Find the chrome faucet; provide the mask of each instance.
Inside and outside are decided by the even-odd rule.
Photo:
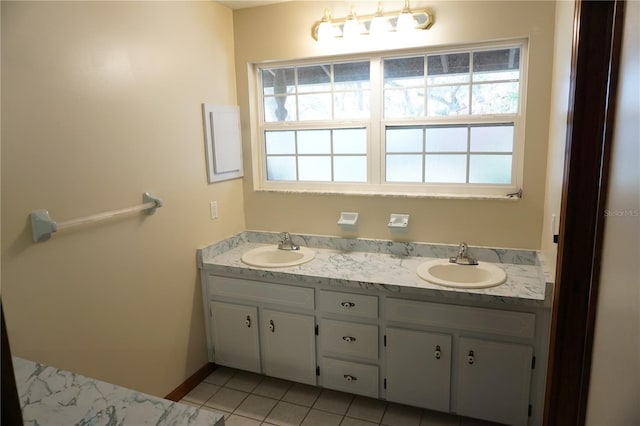
[[[478,265],[478,261],[474,258],[468,256],[468,244],[464,243],[460,243],[458,252],[457,256],[448,258],[450,263],[455,263],[461,265]]]
[[[301,249],[299,245],[297,245],[293,244],[290,234],[287,232],[283,232],[281,235],[281,240],[279,244],[278,245],[278,249],[283,250],[293,251]]]

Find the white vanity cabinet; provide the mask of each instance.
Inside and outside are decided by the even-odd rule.
[[[461,337],[458,341],[458,379],[455,389],[457,400],[457,413],[466,416],[512,425],[527,425],[531,373],[532,365],[532,348],[527,345],[489,341],[472,338]]]
[[[320,358],[319,379],[323,387],[375,398],[379,398],[379,355],[378,296],[323,290],[322,288],[319,292],[319,345],[318,349]]]
[[[451,335],[388,327],[386,331],[386,400],[449,413],[450,407],[450,389],[452,352],[452,339]]]
[[[207,293],[209,300],[209,344],[210,360],[217,364],[308,384],[316,385],[316,358],[314,302],[314,288],[308,288],[211,275],[207,277]]]
[[[245,278],[220,276],[209,273],[203,280],[208,311],[207,326],[210,362],[298,382],[408,405],[516,426],[536,426],[542,423],[548,314],[544,310],[514,305],[493,306],[486,303],[445,303],[439,299],[391,293],[385,289],[340,288],[322,284],[300,284],[284,279],[279,283]],[[536,354],[542,367],[532,370]]]
[[[528,425],[530,392],[533,358],[533,349],[531,344],[514,343],[534,339],[535,313],[500,310],[389,298],[386,302],[386,318],[391,324],[402,323],[386,327],[387,378],[387,399],[436,410],[451,411],[461,415],[517,426]],[[428,331],[406,329],[409,327],[429,329]]]
[[[316,384],[315,319],[313,315],[305,315],[262,309],[261,330],[263,351],[263,370],[266,375],[290,380],[303,383]]]
[[[214,361],[218,364],[258,373],[261,371],[257,307],[214,301],[209,303],[211,319],[211,338],[215,353]]]

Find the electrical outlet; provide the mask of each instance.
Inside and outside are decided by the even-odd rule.
[[[212,201],[210,204],[210,218],[213,220],[218,218],[218,206],[217,201]]]

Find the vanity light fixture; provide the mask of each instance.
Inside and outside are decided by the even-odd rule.
[[[325,41],[337,38],[342,38],[346,39],[369,35],[374,36],[379,36],[393,32],[407,35],[422,30],[430,29],[434,22],[434,16],[429,10],[411,10],[409,0],[405,0],[404,8],[398,12],[383,13],[382,2],[378,3],[377,12],[373,15],[357,16],[352,6],[349,14],[346,18],[338,19],[332,19],[329,11],[325,10],[323,18],[312,26],[312,37],[317,41]]]

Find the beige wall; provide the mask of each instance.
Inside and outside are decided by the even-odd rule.
[[[14,354],[157,395],[167,394],[207,362],[202,301],[195,260],[195,249],[245,229],[241,179],[210,185],[206,181],[201,102],[236,104],[231,10],[211,2],[2,2],[2,297]],[[149,217],[137,214],[55,234],[49,242],[32,243],[28,214],[35,209],[48,209],[54,219],[61,221],[141,203],[143,191],[150,191],[164,200],[165,206]],[[208,203],[218,200],[220,219],[210,221]]]
[[[245,190],[246,223],[249,229],[336,235],[343,235],[336,224],[340,211],[356,211],[361,213],[357,235],[363,237],[453,243],[463,241],[477,245],[529,248],[539,249],[544,203],[555,6],[555,2],[512,2],[457,1],[451,2],[411,2],[414,9],[427,6],[435,13],[435,24],[431,29],[409,41],[405,47],[466,43],[518,37],[530,37],[529,76],[524,174],[524,198],[519,201],[493,201],[426,199],[368,196],[312,195],[254,192],[251,175],[251,151],[247,64],[267,60],[299,58],[392,48],[390,42],[324,47],[311,38],[311,25],[320,19],[326,6],[331,9],[334,17],[345,17],[350,2],[307,2],[294,1],[280,4],[234,11],[235,45],[239,102],[242,116],[246,179],[244,180]],[[392,234],[386,226],[390,213],[407,213],[411,215],[408,233]],[[356,3],[354,8],[361,14],[375,12],[376,2]],[[384,2],[385,10],[399,10],[403,5]]]
[[[559,232],[559,226],[564,167],[569,98],[573,29],[574,1],[557,1],[556,6],[555,33],[551,101],[549,116],[549,142],[547,160],[547,172],[544,211],[540,245],[551,270],[555,271],[557,252],[557,245],[553,241],[553,234]],[[556,216],[555,222],[552,219],[552,215]]]
[[[591,373],[586,426],[615,425],[636,425],[640,423],[640,319],[640,265],[640,173],[638,169],[640,162],[640,148],[638,143],[640,107],[640,86],[638,78],[640,71],[640,2],[626,2],[621,70],[612,151],[607,206],[610,216],[605,217],[605,229]]]

